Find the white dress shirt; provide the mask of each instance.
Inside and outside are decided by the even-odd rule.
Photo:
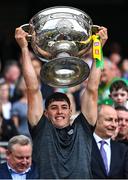
[[[26,180],[26,173],[30,170],[30,166],[25,172],[19,173],[17,172],[13,169],[7,164],[9,170],[11,174],[13,180]]]
[[[110,138],[108,139],[103,139],[100,137],[94,132],[93,135],[97,144],[97,145],[100,151],[101,142],[100,144],[100,141],[103,140],[107,143],[104,144],[104,148],[107,156],[108,166],[108,172],[110,170],[111,156],[111,149]]]

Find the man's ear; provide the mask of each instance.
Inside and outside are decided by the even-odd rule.
[[[72,115],[72,109],[70,107],[70,118]]]
[[[47,110],[44,110],[44,114],[47,118],[48,116]]]
[[[12,153],[8,150],[6,150],[6,159],[8,159],[10,154]]]

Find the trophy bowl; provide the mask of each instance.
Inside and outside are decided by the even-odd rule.
[[[93,26],[92,19],[84,12],[78,9],[73,7],[63,6],[56,6],[45,9],[41,11],[36,14],[30,19],[29,24],[25,24],[21,26],[23,29],[27,28],[29,35],[28,37],[32,48],[35,54],[41,61],[45,62],[42,67],[40,75],[43,81],[51,86],[56,87],[70,87],[79,84],[87,78],[89,74],[90,70],[88,64],[83,60],[82,55],[86,53],[92,46],[92,30]]]

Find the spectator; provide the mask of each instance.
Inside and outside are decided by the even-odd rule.
[[[20,134],[21,134],[25,135],[30,136],[29,129],[28,131],[27,116],[28,102],[27,98],[27,94],[26,85],[23,77],[22,77],[19,82],[17,89],[20,93],[21,94],[21,98],[15,102],[13,103],[12,107],[11,116],[12,120],[14,123],[19,133]]]
[[[11,102],[13,102],[19,99],[20,95],[18,91],[17,92],[17,87],[21,74],[21,70],[17,61],[15,60],[11,60],[11,59],[7,61],[4,67],[3,72],[3,76],[5,80],[9,85],[9,95]]]
[[[38,172],[36,167],[34,163],[32,163],[32,145],[31,140],[27,137],[23,135],[17,135],[19,136],[15,136],[9,140],[8,145],[6,156],[7,158],[7,162],[2,163],[0,166],[0,179],[14,179],[12,180],[21,179],[38,179]]]
[[[0,103],[1,109],[0,107],[0,112],[4,120],[5,122],[6,120],[6,123],[10,121],[11,117],[11,111],[12,105],[9,99],[9,87],[8,83],[4,80],[4,81],[0,83]]]
[[[55,179],[53,178],[62,179],[72,179],[76,178],[82,179],[91,178],[91,169],[90,165],[91,157],[92,127],[95,125],[97,116],[97,91],[101,73],[101,69],[96,67],[95,61],[93,61],[93,64],[85,93],[83,93],[81,109],[82,113],[75,119],[72,125],[70,125],[70,119],[71,113],[70,102],[68,98],[65,94],[58,92],[52,95],[46,100],[45,105],[45,110],[43,109],[42,102],[42,95],[39,86],[38,80],[31,61],[28,48],[28,43],[26,40],[27,33],[22,30],[22,28],[17,28],[15,33],[15,37],[21,49],[23,58],[22,64],[23,72],[27,87],[28,105],[28,117],[31,128],[31,132],[34,144],[33,158],[35,159],[38,165],[40,174],[40,178],[45,179]],[[101,37],[103,45],[106,41],[107,37],[107,29],[103,27],[100,27],[98,34]]]
[[[4,146],[0,144],[0,164],[2,160],[3,162],[5,157],[6,151],[6,147],[4,147]],[[1,139],[2,129],[2,117],[0,115],[0,141],[1,143]]]
[[[109,57],[110,61],[117,65],[120,63],[121,59],[121,55],[117,52],[112,52]]]
[[[122,77],[126,79],[128,83],[128,58],[126,58],[122,60],[121,67]]]
[[[104,67],[101,74],[101,78],[98,92],[99,96],[99,102],[105,99],[108,99],[109,97],[109,93],[110,95],[109,89],[110,85],[114,79],[115,78],[117,77],[116,65],[112,63],[109,59],[105,58],[104,61]]]
[[[115,108],[117,112],[118,120],[119,126],[118,124],[118,129],[117,133],[115,137],[115,140],[122,142],[128,145],[128,109],[127,109],[123,106],[118,106]]]
[[[2,117],[0,117],[0,141],[5,141],[6,142],[11,138],[16,135],[18,135],[18,132],[11,119],[9,122],[4,121]]]
[[[128,110],[128,87],[126,83],[124,83],[126,82],[120,79],[117,80],[113,81],[113,82],[110,86],[110,96],[112,99],[114,103],[114,107],[121,105],[119,106],[125,106]]]
[[[128,177],[128,149],[126,145],[112,140],[111,138],[113,135],[118,125],[118,122],[116,110],[112,107],[107,105],[101,105],[99,109],[98,117],[96,126],[94,134],[94,139],[92,149],[92,162],[91,160],[93,178],[96,179],[127,179]]]

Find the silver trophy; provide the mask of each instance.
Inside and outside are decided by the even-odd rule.
[[[29,24],[25,24],[21,26],[24,30],[28,31],[29,35],[28,37],[32,48],[35,54],[41,61],[45,62],[42,67],[40,75],[42,80],[43,81],[51,86],[56,87],[69,87],[77,85],[84,81],[88,77],[90,70],[88,65],[82,57],[92,46],[92,39],[91,37],[93,32],[94,26],[90,17],[84,12],[76,8],[65,6],[56,6],[49,8],[45,9],[39,12],[30,19]]]

